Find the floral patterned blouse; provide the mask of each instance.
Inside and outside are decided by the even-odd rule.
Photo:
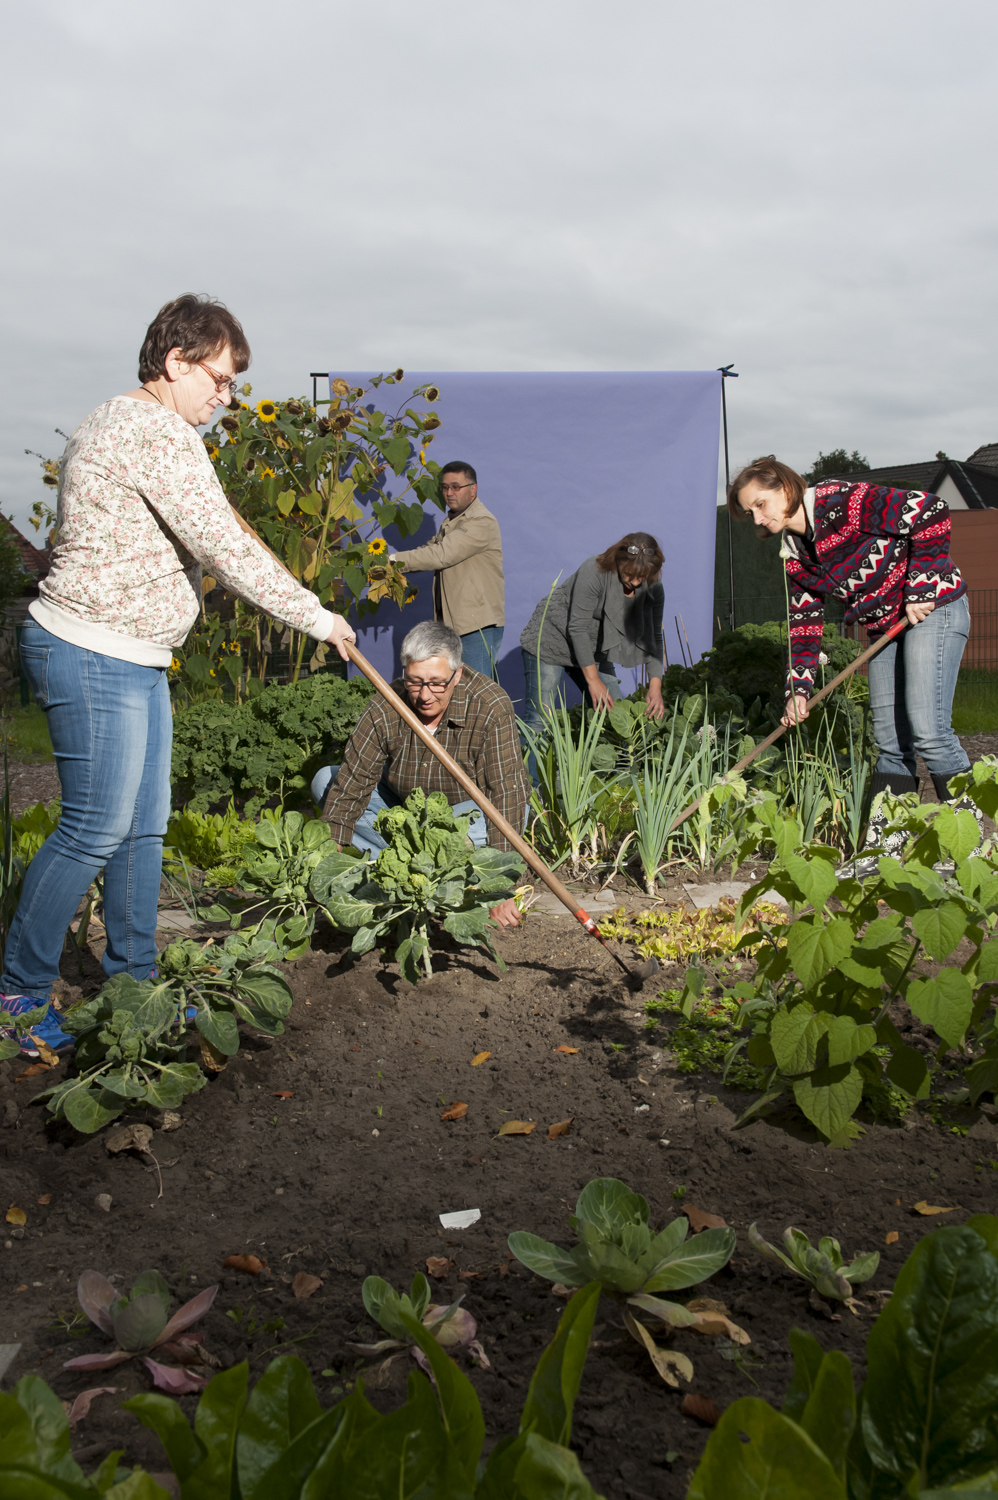
[[[30,614],[53,635],[91,650],[147,666],[169,667],[173,648],[182,645],[200,607],[202,566],[227,589],[289,626],[319,639],[328,639],[335,618],[242,529],[219,483],[200,435],[181,417],[156,403],[121,396],[104,403],[87,417],[70,439],[62,462],[58,507],[58,536],[49,573],[39,584],[39,599],[31,605]]]

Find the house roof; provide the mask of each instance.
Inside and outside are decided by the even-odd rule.
[[[998,444],[981,447],[964,462],[948,458],[936,458],[929,461],[880,467],[857,473],[835,476],[853,482],[863,481],[880,485],[937,493],[948,476],[966,503],[968,509],[975,510],[998,508]]]
[[[0,524],[8,537],[12,540],[20,554],[23,567],[36,583],[49,572],[50,558],[46,552],[35,547],[29,540],[24,537],[8,518],[0,516]]]

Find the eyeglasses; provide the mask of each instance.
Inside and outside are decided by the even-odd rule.
[[[219,395],[226,393],[227,400],[233,399],[237,392],[237,385],[235,379],[220,374],[202,362],[196,362],[198,367],[203,369],[211,377],[215,384],[216,390]]]
[[[417,693],[425,688],[437,696],[443,693],[453,680],[458,669],[455,668],[450,677],[444,682],[435,682],[409,678],[404,675],[403,680],[404,685],[409,692]]]
[[[441,484],[441,492],[444,494],[453,493],[465,488],[473,487],[471,482],[463,484]]]

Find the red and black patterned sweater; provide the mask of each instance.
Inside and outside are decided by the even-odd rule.
[[[949,553],[951,526],[947,504],[936,495],[863,483],[827,482],[806,493],[804,502],[813,533],[809,538],[784,530],[781,551],[789,581],[790,669],[786,695],[810,696],[814,688],[828,593],[847,601],[845,622],[861,622],[873,638],[883,633],[899,619],[907,603],[951,603],[966,593],[966,586]]]

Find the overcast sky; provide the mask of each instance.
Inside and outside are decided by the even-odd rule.
[[[874,463],[924,459],[941,448],[959,459],[997,437],[995,144],[997,8],[992,0],[712,0],[600,0],[349,0],[158,4],[132,0],[6,0],[2,7],[3,355],[0,397],[0,508],[20,522],[42,489],[26,447],[57,456],[65,432],[105,398],[132,387],[143,330],[162,302],[189,289],[221,296],[242,320],[252,345],[254,397],[303,393],[312,369],[546,370],[736,368],[729,409],[733,462],[770,450],[804,468],[821,448],[856,447]]]

